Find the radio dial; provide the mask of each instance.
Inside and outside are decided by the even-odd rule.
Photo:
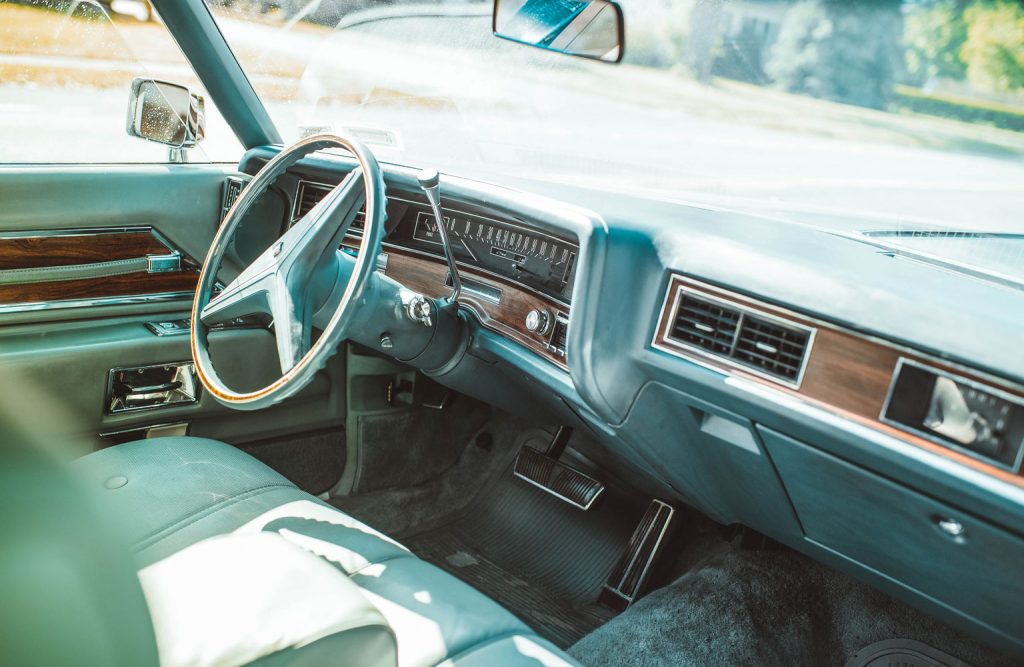
[[[546,309],[533,309],[527,315],[525,319],[525,327],[531,332],[541,336],[546,336],[551,331],[554,319],[551,313]]]

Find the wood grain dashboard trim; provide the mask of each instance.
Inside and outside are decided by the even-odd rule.
[[[198,268],[190,258],[182,255],[180,270],[155,272],[139,272],[107,276],[45,282],[0,284],[0,312],[13,312],[93,305],[111,305],[149,300],[167,300],[173,298],[192,298],[198,278]],[[165,256],[175,250],[150,227],[8,232],[0,235],[0,269],[27,269],[47,267],[63,267],[154,256]]]
[[[554,352],[549,346],[550,335],[540,336],[527,330],[525,324],[526,315],[533,309],[547,309],[555,317],[568,318],[568,309],[562,304],[527,290],[510,281],[503,280],[486,273],[466,268],[460,268],[460,277],[500,291],[501,297],[498,303],[475,295],[471,290],[464,289],[459,302],[472,311],[484,326],[512,339],[562,368],[567,368],[566,358]],[[450,293],[450,288],[446,286],[448,271],[447,266],[442,260],[394,248],[389,248],[385,251],[388,257],[385,274],[410,289],[434,298],[442,297]]]
[[[938,358],[923,352],[855,331],[684,276],[675,274],[669,281],[652,346],[687,359],[774,389],[916,446],[938,454],[1018,486],[1024,486],[1024,473],[1010,471],[885,423],[880,419],[897,364],[901,358],[925,364],[990,386],[1019,398],[1024,398],[1024,388],[1006,380]],[[706,354],[681,346],[667,336],[668,326],[673,316],[673,296],[682,288],[704,294],[746,309],[756,310],[803,326],[816,328],[816,332],[806,360],[802,381],[797,389],[739,367],[725,363],[710,353]]]

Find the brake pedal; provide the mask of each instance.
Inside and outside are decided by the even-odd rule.
[[[599,601],[621,612],[634,602],[641,594],[649,576],[651,567],[655,560],[663,543],[675,511],[673,507],[659,500],[652,500],[630,539],[626,550],[605,586]]]
[[[589,509],[606,488],[603,483],[529,446],[524,446],[517,455],[513,471],[515,476],[583,510]]]

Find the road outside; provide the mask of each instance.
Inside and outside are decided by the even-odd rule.
[[[489,33],[489,16],[455,18],[404,18],[336,32],[314,26],[293,26],[289,31],[267,22],[222,19],[222,26],[287,141],[313,126],[375,132],[397,145],[373,145],[382,160],[451,170],[531,177],[675,199],[724,203],[747,198],[813,211],[819,208],[888,217],[889,222],[866,225],[896,227],[923,222],[989,232],[1024,232],[1024,134],[930,117],[891,114],[801,97],[718,78],[709,86],[672,71],[586,63],[495,40]],[[128,81],[139,74],[194,84],[196,79],[157,24],[118,21],[101,27],[107,47],[74,53],[83,40],[69,41],[57,33],[47,45],[0,47],[0,72],[9,73],[0,87],[0,162],[52,159],[64,162],[162,160],[163,149],[123,135]],[[241,150],[223,120],[212,112],[201,159],[235,161]],[[0,5],[0,32],[20,29],[10,21],[38,20],[34,10]]]

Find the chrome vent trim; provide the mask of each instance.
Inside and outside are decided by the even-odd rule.
[[[675,307],[672,327],[668,335],[675,341],[685,344],[689,344],[711,352],[729,355],[734,346],[741,315],[739,310],[720,302],[699,297],[693,293],[683,292],[680,296]]]
[[[242,178],[234,177],[227,177],[224,182],[222,190],[222,201],[221,220],[223,221],[227,213],[237,200],[243,189],[250,179],[243,180]]]
[[[743,318],[733,355],[737,361],[789,382],[797,382],[804,364],[810,333],[806,328],[792,323],[783,324],[752,314],[746,314]]]
[[[305,215],[331,191],[334,186],[310,181],[300,180],[297,186],[292,218],[293,221],[301,218]]]
[[[293,222],[301,218],[326,196],[335,186],[333,185],[304,180],[300,180],[297,186],[291,221]],[[356,215],[352,223],[349,233],[360,234],[365,224],[365,210],[360,210]]]
[[[659,336],[655,335],[654,347],[683,358],[705,357],[796,389],[800,388],[816,329],[768,313],[755,308],[730,302],[689,286],[678,286],[667,294],[658,320],[666,322],[662,337],[670,346],[659,342]],[[671,316],[666,318],[666,309]]]

